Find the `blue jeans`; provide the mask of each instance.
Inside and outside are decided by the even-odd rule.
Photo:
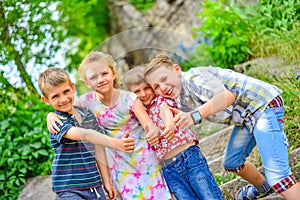
[[[255,126],[252,135],[246,127],[235,127],[233,129],[227,146],[223,163],[225,168],[229,170],[237,168],[243,164],[250,153],[256,144],[257,144],[260,155],[262,160],[263,166],[265,171],[266,179],[270,186],[274,185],[291,174],[291,171],[289,166],[287,146],[288,142],[283,129],[284,110],[283,107],[277,107],[273,108],[267,108],[262,115],[258,120]]]
[[[222,194],[213,176],[208,167],[207,162],[205,158],[202,154],[198,146],[195,145],[190,147],[184,151],[178,154],[172,158],[162,161],[163,174],[165,178],[169,188],[178,200],[195,200],[199,199],[204,200],[215,200],[222,199]]]
[[[98,187],[96,188],[92,188],[84,190],[71,190],[57,193],[58,199],[59,200],[106,200],[105,194],[103,189],[102,187]]]

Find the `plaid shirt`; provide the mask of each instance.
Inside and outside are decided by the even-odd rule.
[[[234,103],[228,107],[226,109],[207,118],[209,121],[226,124],[232,124],[238,126],[246,125],[251,133],[252,132],[257,120],[258,120],[268,105],[274,98],[282,93],[282,91],[273,85],[240,73],[235,72],[229,69],[225,69],[217,67],[195,67],[186,72],[183,72],[181,77],[182,83],[182,91],[180,95],[176,100],[179,109],[183,111],[188,112],[202,105],[208,101],[219,92],[226,89],[232,92],[235,97]]]

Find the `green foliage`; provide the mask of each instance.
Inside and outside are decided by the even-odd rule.
[[[292,30],[294,29],[293,25],[299,23],[300,19],[300,5],[298,0],[288,0],[284,1],[280,0],[260,0],[258,5],[256,6],[256,10],[261,19],[257,25],[259,25],[263,27],[267,27],[273,29],[283,30],[285,31]]]
[[[57,0],[47,1],[42,2],[39,0],[24,1],[26,0],[10,0],[8,1],[0,1],[0,31],[1,35],[0,40],[0,47],[1,51],[0,56],[0,65],[7,66],[6,70],[10,70],[12,71],[16,70],[20,73],[20,77],[25,86],[26,89],[37,96],[39,95],[33,85],[36,77],[30,77],[30,71],[34,68],[38,67],[41,68],[41,65],[52,66],[57,64],[57,60],[53,59],[53,55],[61,48],[61,44],[65,38],[65,34],[57,22],[54,10]],[[29,68],[28,63],[32,63]]]
[[[300,49],[299,45],[300,39],[300,3],[296,0],[290,0],[286,1],[278,0],[263,0],[254,6],[249,5],[241,6],[233,3],[233,1],[220,1],[216,2],[211,0],[204,0],[204,11],[198,15],[203,21],[203,26],[194,30],[202,33],[205,39],[209,39],[212,44],[203,44],[198,47],[206,50],[218,67],[233,68],[233,66],[253,58],[271,56],[277,56],[281,57],[287,62],[292,63],[296,63],[300,61]]]
[[[283,89],[283,93],[282,95],[285,102],[285,126],[287,138],[289,139],[289,143],[291,147],[291,150],[300,147],[300,114],[299,116],[300,110],[300,82],[299,77],[297,80],[294,76],[294,73],[290,73],[284,77],[279,79],[277,83],[278,87],[282,88]]]
[[[148,9],[152,7],[155,2],[155,0],[129,0],[127,1],[134,5],[137,9],[143,12],[147,11]]]
[[[34,96],[30,96],[22,90],[15,92],[10,89],[3,90],[1,86],[0,94],[1,102],[0,111],[2,114],[0,120],[0,152],[1,156],[0,167],[0,188],[1,194],[0,199],[17,199],[18,196],[25,183],[26,178],[40,175],[51,174],[51,162],[53,158],[53,154],[49,139],[49,135],[45,125],[45,112],[49,112],[49,107],[47,106]]]
[[[73,69],[77,69],[84,56],[86,55],[98,45],[106,39],[108,30],[109,14],[106,0],[90,0],[86,1],[76,0],[63,0],[58,4],[57,9],[61,15],[59,19],[63,29],[66,31],[67,39],[68,46],[64,49],[67,66],[67,70],[71,72]]]
[[[233,179],[237,178],[238,176],[237,174],[233,173],[228,173],[228,175],[226,176],[218,174],[214,174],[215,179],[217,183],[219,186],[223,184],[232,180]]]
[[[300,39],[300,6],[299,1],[295,0],[290,0],[286,1],[276,0],[272,1],[268,0],[263,0],[255,7],[257,14],[251,19],[253,24],[254,29],[251,32],[249,43],[248,45],[250,46],[254,57],[263,57],[267,56],[274,55],[281,57],[287,62],[292,63],[298,63],[300,60],[300,49],[299,45]]]
[[[199,15],[204,21],[203,25],[199,28],[194,30],[202,33],[204,38],[210,40],[213,44],[202,44],[199,48],[205,49],[212,58],[217,66],[228,68],[233,68],[234,65],[243,62],[247,60],[251,54],[251,50],[247,45],[248,37],[250,37],[246,34],[249,26],[249,22],[248,20],[250,13],[233,3],[227,4],[221,1],[214,2],[216,1],[205,0],[203,4],[204,8],[203,12],[199,13]]]

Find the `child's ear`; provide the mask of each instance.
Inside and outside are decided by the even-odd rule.
[[[48,99],[44,96],[41,97],[41,98],[43,102],[47,104],[47,105],[51,105]]]
[[[91,88],[87,81],[85,81],[86,86],[89,88]]]
[[[76,92],[76,88],[74,83],[71,83],[71,87],[73,91],[74,94]]]
[[[179,76],[180,74],[181,76],[182,69],[181,71],[181,67],[177,64],[173,64],[173,70],[175,70]]]

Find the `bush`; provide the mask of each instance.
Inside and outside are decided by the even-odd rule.
[[[17,199],[17,198],[25,183],[26,178],[40,175],[51,174],[51,162],[54,157],[49,139],[49,135],[45,125],[45,113],[49,111],[49,107],[36,98],[31,96],[27,96],[26,92],[22,91],[15,92],[7,90],[0,90],[2,101],[0,111],[4,114],[0,121],[0,152],[1,156],[0,167],[0,188],[1,194],[0,199]]]
[[[204,8],[202,12],[197,15],[203,20],[203,25],[199,28],[195,29],[196,32],[200,32],[206,40],[210,40],[212,44],[201,44],[198,48],[204,49],[211,56],[214,61],[216,65],[225,68],[233,68],[234,65],[248,60],[252,53],[250,49],[247,44],[249,37],[247,33],[249,26],[249,20],[251,13],[245,9],[240,7],[233,3],[228,4],[221,1],[217,1],[205,0],[203,3]]]
[[[201,44],[199,48],[206,50],[213,59],[216,65],[225,68],[231,68],[235,65],[254,58],[272,56],[277,56],[282,58],[289,63],[299,63],[300,59],[300,6],[299,2],[295,0],[284,1],[280,0],[262,0],[254,7],[250,5],[243,6],[232,3],[235,1],[220,1],[216,2],[211,0],[205,0],[203,4],[204,10],[199,15],[204,24],[201,27],[194,30],[203,34],[205,40],[209,39],[212,44]]]
[[[263,57],[273,55],[283,58],[286,62],[291,63],[299,63],[300,59],[300,49],[299,45],[300,41],[300,3],[296,0],[283,1],[281,0],[261,0],[255,8],[257,14],[251,19],[252,27],[251,35],[249,37],[249,42],[248,46],[251,47],[251,50],[254,57]]]

